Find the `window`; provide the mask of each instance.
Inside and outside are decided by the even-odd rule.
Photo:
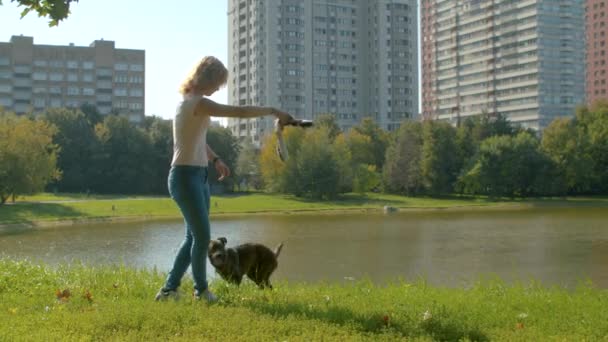
[[[34,106],[34,107],[38,108],[42,108],[44,107],[46,102],[44,98],[34,98],[33,102]]]
[[[83,61],[83,69],[85,69],[90,70],[94,68],[94,63],[89,61],[85,61],[84,63]]]
[[[98,102],[108,102],[112,101],[112,97],[111,95],[107,95],[101,94],[102,95],[97,95],[96,98]]]
[[[112,87],[112,82],[110,81],[98,81],[97,84],[97,88],[106,89],[111,89]]]
[[[136,103],[134,102],[129,104],[129,108],[133,110],[139,110],[143,109],[143,104],[141,103]]]
[[[49,80],[54,81],[63,81],[63,74],[61,73],[50,73],[49,78]]]
[[[75,108],[79,106],[79,102],[75,100],[70,100],[66,101],[66,106],[70,108]]]
[[[123,88],[115,88],[114,91],[114,96],[127,96],[127,89]]]
[[[14,68],[14,72],[17,73],[26,73],[26,74],[31,72],[31,70],[30,66],[26,65],[16,65]]]
[[[129,69],[129,65],[125,63],[118,63],[114,65],[114,70],[119,71],[127,71]]]
[[[95,95],[95,92],[93,88],[82,88],[82,95],[88,96],[92,96]]]
[[[143,95],[143,90],[141,89],[130,89],[130,93],[129,91],[130,96],[137,97],[142,97]]]
[[[112,71],[111,69],[103,68],[98,68],[96,72],[97,76],[112,76]]]
[[[50,107],[56,107],[54,108],[62,107],[62,101],[63,100],[54,98],[55,99],[51,99],[50,103]]]
[[[34,72],[32,75],[33,80],[47,80],[48,76],[46,72]]]
[[[71,69],[75,69],[78,68],[78,63],[79,65],[78,61],[73,60],[69,60],[68,62],[67,60],[67,68]]]
[[[130,71],[140,71],[138,72],[144,71],[144,66],[141,64],[131,64],[129,67]]]
[[[117,83],[127,83],[128,79],[128,76],[125,74],[119,74],[114,77],[114,82]]]
[[[139,84],[143,83],[143,77],[141,76],[130,76],[129,79],[129,83],[134,83]]]

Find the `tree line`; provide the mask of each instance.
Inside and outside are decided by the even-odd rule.
[[[233,176],[219,183],[214,169],[210,167],[210,182],[212,189],[229,191],[255,189],[321,199],[330,199],[347,192],[380,191],[414,196],[460,194],[519,197],[530,196],[608,194],[608,103],[599,103],[589,108],[580,107],[573,118],[557,118],[541,134],[515,126],[501,116],[482,115],[466,119],[456,127],[440,121],[404,121],[399,130],[388,133],[367,117],[347,132],[342,132],[331,114],[320,116],[311,129],[287,127],[284,134],[290,157],[285,163],[276,154],[276,136],[267,135],[260,150],[250,143],[240,144],[227,128],[211,127],[208,133],[208,142],[233,171]],[[166,181],[173,150],[171,121],[152,116],[136,125],[124,117],[115,115],[102,116],[93,107],[85,105],[79,109],[51,109],[39,115],[19,116],[4,111],[0,113],[0,202],[4,202],[12,196],[40,191],[82,193],[167,195]]]
[[[155,116],[147,117],[139,124],[130,123],[126,117],[115,115],[101,116],[93,106],[86,105],[78,109],[50,109],[41,114],[20,116],[0,110],[0,200],[3,204],[11,196],[34,193],[44,190],[51,192],[120,194],[167,195],[167,178],[173,150],[172,122]],[[238,154],[238,143],[227,128],[209,128],[208,141],[229,165],[234,165]],[[218,186],[216,170],[210,170],[210,183],[213,188]],[[226,179],[221,184],[231,190],[233,179]]]
[[[331,115],[321,117],[314,130],[287,129],[285,138],[291,158],[283,164],[274,153],[275,137],[268,136],[259,157],[259,167],[262,180],[253,183],[262,184],[269,190],[319,198],[332,198],[343,192],[381,191],[413,196],[418,195],[436,196],[453,194],[484,195],[495,197],[511,197],[608,194],[608,103],[598,103],[593,106],[578,108],[574,117],[556,119],[541,133],[513,125],[504,116],[484,114],[466,119],[456,127],[446,122],[434,121],[404,121],[398,131],[388,133],[382,130],[370,119],[365,119],[348,132],[340,132]]]

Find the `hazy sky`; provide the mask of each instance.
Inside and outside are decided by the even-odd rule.
[[[146,115],[155,115],[171,119],[180,96],[177,91],[179,84],[196,62],[205,55],[215,55],[227,65],[227,1],[219,0],[182,0],[176,1],[144,0],[81,0],[71,5],[71,15],[56,27],[48,28],[48,19],[39,17],[33,11],[20,20],[21,9],[13,2],[6,0],[0,8],[0,41],[7,43],[12,35],[34,36],[34,44],[65,45],[72,43],[78,46],[87,46],[96,39],[114,40],[116,48],[141,49],[146,50]],[[223,88],[210,98],[223,103],[227,102],[227,90]]]

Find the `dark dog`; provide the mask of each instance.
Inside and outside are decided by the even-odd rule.
[[[246,275],[262,289],[265,287],[272,289],[269,279],[271,275],[278,266],[277,260],[283,245],[282,243],[277,246],[274,251],[261,244],[255,243],[247,243],[239,245],[233,248],[226,248],[227,238],[221,237],[216,240],[211,240],[209,244],[208,256],[211,263],[224,280],[239,285],[244,275]]]

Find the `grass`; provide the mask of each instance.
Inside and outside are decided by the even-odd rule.
[[[254,213],[266,213],[322,211],[378,210],[387,205],[399,208],[442,208],[516,205],[533,206],[608,206],[608,198],[580,198],[509,199],[491,199],[480,197],[453,196],[441,198],[419,197],[409,197],[385,194],[368,193],[364,194],[346,194],[333,201],[315,201],[287,195],[256,193],[247,193],[216,196],[211,199],[211,215]],[[167,197],[108,196],[73,194],[42,194],[34,196],[29,196],[18,199],[15,204],[0,206],[0,225],[13,224],[29,224],[34,225],[47,222],[104,219],[125,219],[180,218],[179,210],[171,199]]]
[[[152,300],[165,275],[153,270],[134,269],[120,266],[90,267],[82,265],[65,265],[53,267],[22,261],[0,260],[0,340],[131,341],[211,340],[220,341],[258,340],[262,341],[365,340],[459,341],[596,341],[608,339],[608,292],[584,284],[573,290],[542,287],[534,283],[506,285],[499,280],[482,280],[468,288],[446,288],[430,287],[422,281],[415,283],[398,282],[385,286],[378,286],[366,281],[338,284],[304,284],[276,283],[274,291],[259,291],[248,282],[239,288],[217,281],[210,286],[222,300],[214,305],[193,301],[186,290],[192,287],[191,280],[185,279],[181,301],[157,303]]]

